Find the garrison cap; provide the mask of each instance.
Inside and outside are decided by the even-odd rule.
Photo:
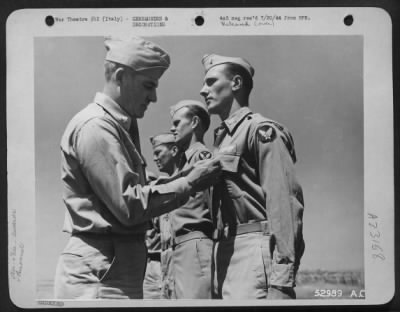
[[[170,58],[167,52],[164,51],[161,47],[150,41],[145,40],[139,37],[133,37],[129,39],[123,39],[111,37],[107,37],[105,40],[105,45],[107,52],[105,59],[106,60],[121,64],[130,67],[135,71],[154,79],[159,79],[164,72],[170,65]]]
[[[235,64],[240,66],[246,70],[250,75],[252,78],[254,75],[254,69],[248,61],[243,58],[239,57],[233,57],[223,56],[215,54],[207,54],[203,56],[202,60],[202,64],[204,65],[206,73],[210,68],[211,68],[217,65],[224,64]]]
[[[207,105],[199,101],[193,100],[181,100],[183,101],[179,101],[178,103],[171,107],[170,113],[172,117],[179,109],[189,106],[194,106],[198,107],[203,110],[209,115]]]
[[[150,141],[153,147],[153,148],[159,145],[164,144],[175,143],[175,138],[172,132],[166,132],[165,133],[161,133],[157,135],[150,137]]]

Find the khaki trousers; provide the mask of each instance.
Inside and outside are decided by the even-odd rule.
[[[162,281],[162,285],[161,298],[164,299],[176,299],[175,297],[174,284],[173,261],[172,256],[173,252],[171,247],[165,250],[161,251],[161,267]]]
[[[215,298],[228,299],[263,299],[267,297],[268,289],[268,278],[270,270],[271,261],[270,252],[270,236],[259,232],[253,232],[239,235],[223,239],[216,243],[214,248],[213,263],[214,270],[213,275],[213,290]]]
[[[161,273],[161,268],[160,261],[148,260],[143,285],[143,299],[160,299],[161,297],[162,286]]]
[[[211,299],[211,268],[213,241],[208,238],[197,238],[178,244],[173,251],[173,266],[175,285],[175,294],[177,299]]]
[[[147,253],[147,249],[144,242],[144,235],[130,236],[116,236],[104,234],[81,234],[76,235],[72,235],[59,259],[56,271],[55,282],[55,298],[60,299],[139,299],[143,298],[143,281],[145,270]]]

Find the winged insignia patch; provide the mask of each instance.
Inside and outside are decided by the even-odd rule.
[[[209,159],[212,158],[212,153],[208,151],[203,151],[199,153],[199,159],[201,160],[205,159]]]
[[[276,138],[276,133],[273,127],[266,125],[264,125],[259,129],[257,134],[259,139],[262,143],[266,143],[271,142]]]

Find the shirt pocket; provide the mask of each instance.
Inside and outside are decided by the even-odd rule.
[[[220,148],[218,152],[216,153],[220,156],[221,160],[222,170],[228,173],[237,173],[239,168],[240,156],[237,152],[237,148],[236,144],[231,144]]]
[[[221,148],[217,153],[220,158],[222,168],[223,184],[222,193],[226,193],[222,197],[228,196],[229,198],[237,200],[243,196],[243,192],[240,186],[241,177],[242,172],[241,161],[241,153],[236,144],[231,144]]]
[[[240,156],[238,155],[228,154],[222,153],[220,154],[221,158],[221,162],[222,170],[228,173],[237,173],[239,168]]]
[[[230,146],[221,150],[220,150],[219,154],[223,173],[224,188],[227,192],[227,196],[232,199],[236,199],[242,197],[243,193],[238,184],[239,179],[240,180],[239,176],[241,173],[240,164],[241,156],[236,153],[236,146]]]

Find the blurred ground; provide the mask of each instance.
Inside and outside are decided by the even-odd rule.
[[[298,299],[359,299],[364,297],[364,274],[360,271],[329,271],[318,270],[314,271],[298,271],[296,293]]]
[[[360,271],[329,271],[318,270],[314,271],[300,271],[297,276],[296,294],[298,299],[360,299],[364,294],[364,274]],[[53,299],[53,280],[44,280],[38,281],[37,288],[37,299]]]

